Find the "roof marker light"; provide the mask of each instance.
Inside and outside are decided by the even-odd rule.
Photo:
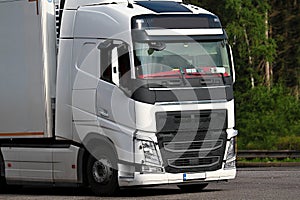
[[[144,20],[142,19],[137,19],[136,21],[137,27],[138,29],[142,29],[144,22]]]

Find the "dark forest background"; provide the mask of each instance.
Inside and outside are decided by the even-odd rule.
[[[229,42],[233,48],[237,80],[235,84],[236,120],[236,127],[239,131],[238,144],[238,149],[255,149],[278,150],[283,149],[296,150],[300,150],[300,37],[300,0],[185,0],[185,3],[190,3],[201,7],[218,15],[229,37]]]

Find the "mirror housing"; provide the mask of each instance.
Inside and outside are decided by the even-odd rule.
[[[149,42],[148,44],[150,49],[152,49],[156,51],[161,51],[165,49],[166,48],[166,44],[163,42]]]
[[[229,57],[231,66],[232,74],[232,80],[234,84],[236,80],[235,69],[233,57],[232,49],[230,45],[228,43],[227,45],[227,49],[229,53]]]

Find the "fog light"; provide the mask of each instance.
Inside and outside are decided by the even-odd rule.
[[[234,160],[232,161],[226,162],[224,168],[227,169],[232,169],[236,168],[236,160]]]
[[[160,167],[151,166],[147,165],[142,165],[141,173],[163,173],[163,169]]]

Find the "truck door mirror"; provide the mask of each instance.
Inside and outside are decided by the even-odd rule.
[[[235,69],[233,57],[232,49],[230,45],[228,43],[227,45],[227,50],[229,54],[229,59],[231,67],[232,73],[232,77],[233,83],[235,82],[236,78],[235,73]]]
[[[120,85],[119,82],[119,77],[120,79],[119,72],[119,61],[118,48],[116,47],[112,49],[112,57],[111,55],[112,61],[112,82],[118,86]]]

